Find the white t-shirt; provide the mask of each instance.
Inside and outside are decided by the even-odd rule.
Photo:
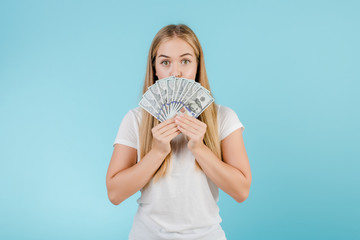
[[[218,187],[201,171],[195,170],[195,158],[191,152],[187,147],[187,141],[185,136],[181,133],[172,140],[172,157],[168,175],[155,183],[151,180],[150,184],[145,190],[141,188],[141,197],[137,200],[138,208],[128,240],[158,240],[162,239],[197,240],[226,240],[225,234],[220,225],[222,220],[219,214],[219,209],[217,203],[219,199]],[[113,144],[123,144],[138,149],[139,143],[139,125],[141,121],[141,108],[137,107],[128,111],[121,123],[115,140]],[[221,141],[239,127],[243,133],[244,127],[237,115],[231,108],[217,104],[215,104],[218,113],[219,135]],[[137,151],[137,161],[141,161],[140,156],[140,151]]]

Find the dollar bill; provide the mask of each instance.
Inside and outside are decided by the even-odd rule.
[[[151,86],[150,86],[148,90],[150,91],[157,104],[157,105],[159,108],[159,112],[163,114],[164,115],[166,115],[166,111],[164,111],[165,109],[165,105],[162,99],[162,96],[157,84],[156,83]]]
[[[160,79],[162,80],[157,80],[155,84],[158,86],[160,93],[161,99],[162,97],[162,102],[164,103],[166,112],[166,115],[169,115],[170,111],[169,106],[170,105],[169,102],[168,90],[167,86],[166,79]]]
[[[164,119],[166,119],[165,115],[162,113],[161,108],[155,97],[152,92],[153,91],[148,91],[144,93],[143,98],[144,98],[152,105],[155,110],[156,114],[162,115],[160,116]]]
[[[147,98],[142,98],[140,102],[139,101],[139,106],[140,106],[145,109],[145,110],[156,118],[160,121],[161,121],[161,122],[165,120],[162,116],[161,114],[157,113],[155,108],[145,99]]]
[[[177,111],[181,109],[181,108],[185,106],[185,102],[189,100],[200,88],[201,90],[201,85],[196,83],[192,85],[184,95],[181,101],[179,101],[179,105],[177,107]]]
[[[168,118],[171,118],[176,112],[174,111],[173,104],[176,101],[175,96],[175,80],[174,82],[172,78],[168,78],[170,79],[167,79],[167,83],[169,98],[170,102]]]
[[[211,96],[208,91],[204,90],[204,88],[199,88],[185,103],[185,107],[184,105],[185,110],[189,112],[193,117],[197,118],[214,100]]]
[[[174,107],[176,111],[180,111],[179,110],[184,104],[185,99],[187,95],[187,94],[194,84],[198,84],[193,80],[184,79],[186,80],[186,84],[183,90],[183,94],[182,92],[181,95],[178,96],[178,100],[175,106]]]
[[[210,91],[205,88],[199,83],[191,79],[179,78],[172,76],[162,79],[156,80],[154,84],[148,87],[148,90],[144,93],[139,105],[160,121],[164,121],[171,118],[180,112],[182,112],[190,116],[197,118],[214,100],[210,93]]]

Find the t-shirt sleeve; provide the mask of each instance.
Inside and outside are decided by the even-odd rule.
[[[243,132],[245,128],[241,122],[240,121],[235,111],[228,107],[224,106],[220,106],[219,112],[220,130],[220,140],[222,140],[239,128],[241,129],[241,132]]]
[[[137,132],[136,124],[136,120],[133,112],[130,110],[123,118],[117,133],[115,140],[113,144],[113,148],[116,144],[121,144],[132,147],[136,149],[137,149],[137,137],[136,130]]]

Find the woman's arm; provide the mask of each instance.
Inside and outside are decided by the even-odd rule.
[[[206,145],[193,149],[192,152],[200,166],[201,166],[206,175],[220,188],[238,202],[242,202],[246,200],[249,194],[251,182],[251,173],[250,166],[243,140],[242,134],[240,129],[238,129],[222,140],[221,145],[224,162],[221,161]]]
[[[116,206],[126,199],[134,194],[147,184],[150,180],[165,158],[167,154],[161,153],[152,148],[138,163],[136,163],[137,155],[137,150],[128,146],[120,144],[115,144],[114,150],[111,159],[106,177],[106,183],[109,200]]]
[[[151,129],[153,137],[151,149],[137,164],[137,150],[134,148],[120,144],[115,145],[109,166],[106,178],[106,182],[108,193],[108,197],[113,204],[117,205],[144,187],[151,179],[164,160],[171,150],[170,141],[181,133],[177,128],[173,117],[159,124]]]
[[[221,145],[224,162],[219,159],[203,142],[203,138],[207,127],[205,123],[184,114],[184,115],[175,117],[179,130],[189,137],[188,147],[203,170],[206,175],[220,188],[231,196],[238,202],[243,202],[248,197],[251,183],[251,174],[249,162],[246,152],[243,140],[241,129],[237,129],[221,141]]]

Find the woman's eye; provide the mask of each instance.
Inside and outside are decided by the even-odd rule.
[[[165,64],[163,63],[168,63],[170,61],[165,61],[167,60],[163,61],[159,64],[161,64],[167,66],[169,64]]]
[[[167,60],[165,60],[159,63],[162,65],[167,66],[171,63]],[[191,63],[191,61],[187,59],[185,59],[181,61],[182,63],[187,64]]]

